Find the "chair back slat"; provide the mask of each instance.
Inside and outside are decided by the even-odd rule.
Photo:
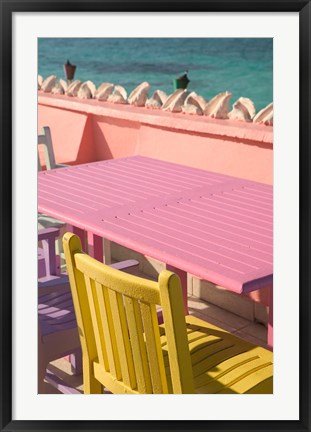
[[[148,394],[152,393],[152,389],[151,378],[148,363],[147,353],[145,344],[140,307],[138,300],[132,298],[124,295],[124,302],[126,313],[131,344],[134,362],[137,384],[138,393]]]
[[[42,128],[42,132],[38,136],[38,146],[43,146],[44,151],[44,155],[46,167],[48,170],[56,168],[56,164],[53,147],[50,129],[48,126],[46,126]],[[39,172],[42,169],[40,159],[38,153],[38,168]]]
[[[101,318],[103,335],[107,352],[107,364],[104,365],[106,371],[111,373],[114,378],[121,380],[122,378],[120,362],[117,346],[115,332],[113,323],[112,314],[108,292],[108,288],[103,286],[97,282],[95,282],[98,300],[99,312]]]
[[[108,367],[108,363],[106,347],[105,341],[103,333],[103,327],[101,317],[99,313],[99,307],[95,285],[95,281],[91,280],[87,275],[84,275],[86,289],[90,311],[93,327],[94,335],[98,357],[99,362],[106,368]]]
[[[133,358],[129,336],[126,317],[124,307],[122,294],[121,294],[110,289],[109,291],[109,295],[116,336],[116,341],[120,360],[122,375],[122,379],[124,384],[131,389],[136,389],[136,379],[135,375]]]
[[[159,329],[156,305],[162,306],[164,319],[167,320],[166,332],[169,361],[168,366],[171,370],[173,393],[193,393],[193,380],[189,349],[186,340],[186,327],[183,306],[182,293],[178,277],[171,272],[165,271],[158,283],[122,272],[97,261],[82,252],[80,238],[70,233],[66,233],[63,242],[70,284],[73,295],[78,324],[82,338],[90,341],[80,341],[84,352],[83,360],[89,365],[93,360],[93,367],[85,369],[104,385],[119,393],[168,393],[168,386]],[[164,310],[176,307],[176,311]],[[89,388],[85,387],[85,393],[89,392]]]
[[[183,300],[180,294],[180,280],[176,274],[169,272],[162,272],[159,277],[159,284],[166,332],[172,383],[174,394],[190,394],[194,393],[194,382],[190,354],[187,339],[187,332],[183,309],[184,310]]]
[[[140,306],[142,319],[146,342],[147,353],[148,357],[150,373],[152,383],[153,393],[158,394],[168,394],[168,389],[167,382],[160,339],[160,335],[158,323],[158,319],[155,305],[151,305],[141,301]]]

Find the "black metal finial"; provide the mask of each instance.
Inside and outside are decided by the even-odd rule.
[[[71,64],[68,58],[66,64],[64,64],[64,70],[66,78],[69,81],[67,82],[71,82],[73,80],[76,68],[76,65]]]

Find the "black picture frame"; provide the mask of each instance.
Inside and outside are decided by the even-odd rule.
[[[228,431],[232,430],[265,431],[311,431],[310,422],[310,306],[310,174],[310,61],[310,24],[311,12],[310,1],[292,0],[238,0],[222,0],[185,2],[185,1],[97,1],[24,1],[0,0],[1,28],[1,85],[0,90],[1,112],[0,120],[1,142],[0,150],[1,176],[0,186],[1,194],[0,266],[1,284],[0,290],[1,328],[0,336],[1,362],[0,375],[1,431],[55,431],[73,430],[77,431],[120,430],[189,430]],[[300,204],[299,249],[300,255],[299,280],[300,292],[299,323],[300,327],[299,338],[300,345],[299,376],[299,389],[300,418],[296,421],[184,421],[68,421],[17,421],[12,419],[12,318],[12,216],[12,17],[14,12],[95,12],[98,11],[129,12],[285,12],[299,12],[300,99],[299,152],[299,196]]]

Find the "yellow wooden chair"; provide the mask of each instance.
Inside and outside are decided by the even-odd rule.
[[[192,316],[184,316],[181,285],[177,275],[168,271],[162,271],[157,282],[124,273],[99,262],[82,252],[80,238],[70,233],[66,233],[63,242],[69,277],[83,355],[83,372],[84,394],[101,394],[104,387],[113,393],[123,394],[206,393],[272,393],[273,376],[272,353],[264,348],[256,346],[206,322]],[[161,305],[163,314],[164,324],[159,325],[156,305]]]

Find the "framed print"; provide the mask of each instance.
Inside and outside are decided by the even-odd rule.
[[[164,429],[237,430],[310,430],[309,216],[310,1],[210,1],[189,3],[167,2],[14,2],[1,0],[1,179],[1,430],[159,430]],[[80,237],[84,251],[106,264],[130,259],[137,275],[122,276],[115,294],[96,274],[93,282],[81,282],[76,248],[69,246]],[[175,272],[184,296],[166,302],[157,282],[159,273],[168,275]],[[162,314],[134,289],[138,276],[147,276],[144,283],[163,308]],[[45,382],[40,377],[40,354],[52,334],[53,354],[44,367]],[[40,298],[40,287],[55,287],[60,279],[72,288],[56,298],[54,288]],[[41,140],[52,149],[49,162],[39,145]],[[188,313],[203,321],[183,322]],[[209,369],[201,370],[203,359],[209,358]],[[198,325],[211,319],[208,331]],[[82,305],[81,291],[89,294]],[[101,263],[100,271],[112,271]],[[193,348],[179,348],[187,342]],[[55,243],[67,231],[63,241]]]

